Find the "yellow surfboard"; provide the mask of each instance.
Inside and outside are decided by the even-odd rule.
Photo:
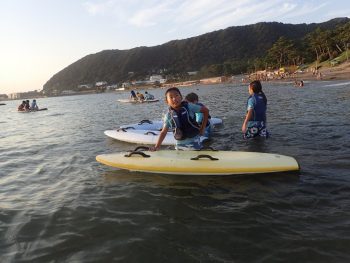
[[[299,170],[299,166],[296,160],[292,157],[276,154],[252,152],[226,151],[188,151],[162,150],[153,152],[149,151],[138,151],[98,155],[95,159],[99,162],[112,167],[134,171],[153,173],[175,174],[194,175],[222,175],[237,174],[260,173],[282,172],[287,171],[295,171]]]

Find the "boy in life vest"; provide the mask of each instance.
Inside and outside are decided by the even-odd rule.
[[[174,137],[176,140],[176,149],[186,150],[190,150],[199,149],[202,147],[200,140],[200,135],[204,135],[207,122],[208,121],[209,111],[206,107],[187,102],[182,100],[182,95],[178,88],[172,87],[167,90],[165,94],[166,101],[169,107],[168,111],[164,118],[164,122],[162,130],[159,136],[156,145],[150,149],[154,151],[159,149],[169,129],[173,130]],[[203,113],[203,120],[200,126],[195,120],[195,113]]]
[[[242,126],[242,132],[245,139],[253,138],[258,136],[268,138],[269,134],[266,128],[266,118],[267,100],[265,95],[262,91],[262,86],[259,80],[251,82],[249,86],[248,91],[250,95],[247,102],[247,111],[245,119]]]
[[[205,105],[199,102],[199,98],[197,94],[192,92],[192,93],[187,94],[185,98],[185,101],[202,106],[204,106]],[[211,117],[209,114],[208,119],[208,121],[205,129],[205,133],[204,136],[209,138],[211,134],[212,126],[210,122]],[[199,124],[201,124],[203,119],[203,113],[197,113],[195,114],[196,118],[196,122]]]

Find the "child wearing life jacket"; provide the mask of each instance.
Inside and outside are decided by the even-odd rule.
[[[169,129],[173,130],[174,137],[176,140],[176,149],[182,149],[187,150],[200,149],[202,146],[200,140],[200,135],[204,135],[206,126],[208,119],[209,111],[206,107],[184,101],[182,99],[182,95],[178,88],[174,87],[168,89],[165,93],[166,101],[169,107],[168,111],[164,118],[164,122],[162,130],[159,135],[158,140],[155,146],[150,149],[154,151],[159,149]],[[200,126],[195,119],[195,113],[203,113],[203,120]]]
[[[247,111],[245,119],[242,126],[243,137],[246,139],[253,138],[258,136],[268,138],[269,134],[266,127],[266,118],[267,100],[265,95],[262,90],[262,86],[259,80],[251,82],[249,86],[248,91],[250,95],[247,102]]]
[[[197,94],[192,92],[186,95],[185,100],[188,102],[202,106],[204,106],[205,105],[199,102],[199,98]],[[210,122],[211,117],[209,114],[208,119],[208,121],[206,127],[204,136],[208,137],[209,138],[211,134],[212,126]],[[201,124],[203,119],[203,113],[197,113],[195,114],[196,118],[196,122],[199,124]]]

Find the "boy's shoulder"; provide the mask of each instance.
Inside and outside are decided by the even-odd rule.
[[[196,104],[189,102],[187,105],[189,110],[192,111],[196,112],[201,111],[199,110],[203,107],[201,105],[197,104]]]

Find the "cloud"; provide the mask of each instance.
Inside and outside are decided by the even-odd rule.
[[[106,11],[108,11],[111,4],[113,5],[114,4],[110,2],[112,1],[108,1],[106,2],[97,4],[95,3],[89,2],[85,2],[84,1],[83,6],[89,14],[94,16],[96,15],[100,15],[106,13]]]
[[[153,26],[159,24],[161,20],[164,20],[164,18],[171,10],[168,5],[169,4],[165,3],[156,6],[139,10],[128,19],[128,22],[132,25],[139,27],[148,27]]]
[[[163,27],[166,34],[178,34],[184,32],[190,32],[195,35],[232,26],[251,24],[259,22],[268,22],[275,21],[289,23],[317,22],[316,18],[320,21],[332,18],[330,14],[334,14],[333,17],[338,16],[348,16],[349,10],[344,8],[338,12],[332,11],[332,7],[335,3],[325,0],[317,1],[311,0],[307,1],[289,0],[242,0],[238,1],[224,0],[193,0],[189,1],[177,0],[150,0],[146,1],[138,0],[115,0],[97,1],[91,0],[84,3],[84,7],[88,13],[95,16],[100,15],[107,15],[114,16],[118,23],[136,29],[140,28]]]

